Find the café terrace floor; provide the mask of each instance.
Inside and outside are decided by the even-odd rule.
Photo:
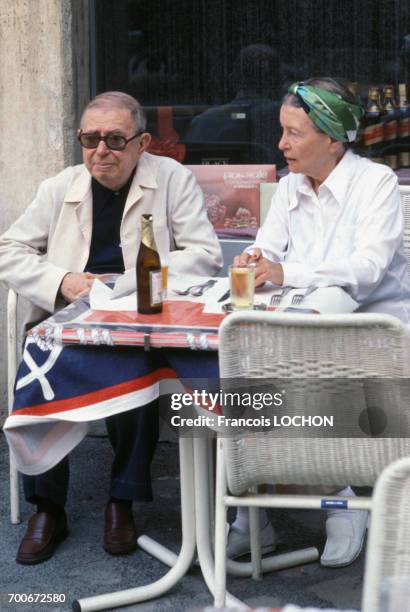
[[[31,512],[31,506],[22,501],[22,524],[12,526],[9,520],[8,453],[4,434],[0,432],[0,517],[1,521],[0,584],[0,610],[18,612],[57,612],[71,610],[71,602],[75,599],[138,586],[160,578],[167,571],[164,565],[141,550],[124,557],[112,557],[102,549],[103,512],[108,488],[111,448],[102,428],[97,428],[93,437],[87,437],[71,454],[71,482],[67,509],[70,532],[69,538],[61,545],[52,559],[38,566],[22,566],[15,563],[16,550]],[[229,577],[228,584],[231,592],[254,607],[268,606],[275,607],[289,603],[320,608],[360,608],[363,568],[363,553],[351,567],[335,570],[323,568],[317,563],[265,575],[262,582]],[[133,508],[138,529],[178,553],[180,538],[178,448],[175,442],[163,441],[159,443],[153,466],[153,478],[155,501],[151,504],[140,504]],[[324,542],[324,514],[320,511],[275,511],[270,511],[273,522],[279,533],[279,552],[315,545],[322,549]],[[193,567],[185,578],[162,598],[121,609],[140,612],[197,611],[211,604],[212,600],[197,567]],[[7,604],[7,593],[63,593],[67,595],[65,604]]]

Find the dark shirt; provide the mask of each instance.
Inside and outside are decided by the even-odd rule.
[[[89,257],[84,271],[88,271],[96,274],[107,273],[124,273],[124,264],[120,240],[120,228],[126,201],[131,183],[134,176],[135,170],[125,185],[119,191],[113,191],[105,187],[92,177],[93,212],[92,221],[92,234]]]

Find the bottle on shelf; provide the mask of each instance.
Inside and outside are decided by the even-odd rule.
[[[378,87],[370,87],[368,95],[368,101],[363,121],[362,146],[364,155],[370,158],[374,161],[383,163],[382,146],[383,148],[383,110],[380,104],[380,93]]]
[[[406,84],[404,83],[399,84],[399,162],[399,167],[404,168],[410,168],[410,104],[407,99]]]
[[[162,312],[163,302],[161,261],[159,255],[155,242],[153,230],[153,218],[152,214],[143,214],[141,217],[141,241],[137,258],[136,266],[137,288],[138,312],[145,314],[154,314]]]
[[[383,123],[383,136],[384,162],[394,170],[398,169],[398,139],[399,115],[394,95],[394,89],[392,85],[386,85],[383,89],[384,112]]]

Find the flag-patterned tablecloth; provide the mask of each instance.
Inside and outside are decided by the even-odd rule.
[[[20,471],[29,474],[41,473],[49,469],[71,450],[86,435],[89,422],[144,405],[169,392],[171,383],[174,390],[177,377],[218,379],[217,340],[218,327],[224,315],[207,315],[202,313],[203,305],[186,302],[165,303],[163,315],[140,315],[135,312],[120,312],[92,311],[85,300],[79,300],[31,330],[25,344],[22,361],[17,374],[13,412],[6,421],[4,430]],[[168,347],[164,351],[156,347]]]
[[[84,299],[75,302],[35,327],[28,333],[38,342],[64,344],[98,345],[103,344],[115,346],[142,346],[146,348],[177,347],[206,350],[218,350],[218,328],[225,315],[219,314],[203,313],[204,304],[190,301],[165,301],[162,314],[143,315],[134,311],[94,311],[89,308],[88,301]]]

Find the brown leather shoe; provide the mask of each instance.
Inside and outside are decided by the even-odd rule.
[[[28,565],[39,564],[53,556],[56,546],[66,538],[68,533],[66,515],[64,513],[58,518],[48,513],[42,512],[37,512],[29,519],[27,530],[20,544],[16,558],[17,563]]]
[[[118,555],[127,554],[133,551],[137,548],[137,535],[132,513],[132,508],[128,505],[115,502],[111,502],[106,506],[105,513],[104,542],[103,546],[106,552],[113,555]]]

